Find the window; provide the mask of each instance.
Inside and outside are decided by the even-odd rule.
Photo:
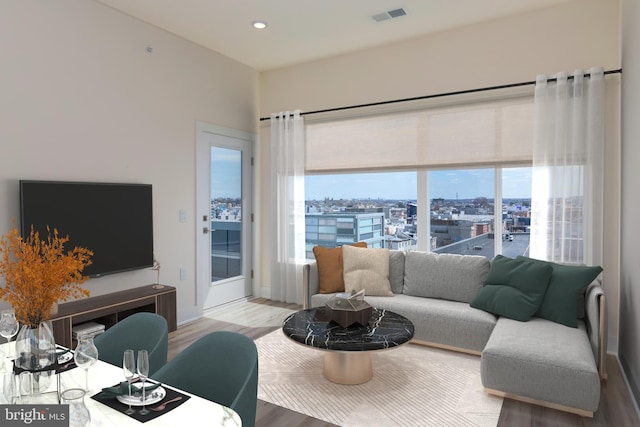
[[[322,175],[310,175],[305,178],[306,208],[306,231],[307,257],[313,259],[312,247],[316,244],[327,246],[335,246],[363,241],[370,247],[392,247],[389,238],[398,239],[416,244],[412,234],[406,234],[411,227],[406,225],[406,208],[408,203],[416,203],[416,172],[381,172],[375,173]],[[309,224],[318,224],[329,220],[334,221],[334,240],[330,242],[320,236],[310,235]]]
[[[423,217],[417,210],[416,172],[380,173],[367,173],[368,191],[357,183],[363,174],[317,175],[306,177],[306,192],[312,197],[334,190],[345,198],[331,197],[317,197],[306,201],[308,211],[312,210],[314,214],[308,214],[306,235],[309,257],[313,258],[311,250],[314,244],[334,246],[365,240],[370,247],[386,247],[391,249],[412,250],[420,249],[441,253],[472,254],[493,258],[497,252],[510,257],[528,254],[529,247],[531,167],[510,168],[454,169],[427,172],[428,222],[428,237],[418,234],[418,225]],[[377,193],[385,182],[394,186],[389,188],[390,194]],[[308,226],[319,223],[333,223],[335,233],[328,233],[330,226]],[[366,217],[368,211],[380,211],[375,217]],[[389,197],[395,192],[409,197]],[[318,219],[323,215],[331,215],[335,218]],[[496,187],[500,192],[496,204]],[[496,178],[502,180],[496,184]]]
[[[441,253],[449,253],[482,255],[492,259],[497,252],[510,257],[521,255],[528,255],[529,245],[531,193],[531,167],[518,167],[516,168],[501,168],[433,171],[428,173],[429,190],[430,242],[429,250]]]
[[[495,169],[468,169],[433,171],[428,172],[429,214],[428,218],[430,227],[430,245],[429,250],[440,253],[448,253],[481,255],[493,258],[495,251],[493,242],[495,231],[495,205],[494,201],[495,185]],[[420,215],[418,221],[422,220]]]
[[[369,247],[481,255],[491,258],[497,253],[525,254],[528,249],[528,238],[533,130],[533,97],[529,95],[494,100],[474,100],[461,104],[432,105],[419,109],[366,116],[306,121],[307,144],[305,188],[307,217],[337,217],[335,245],[346,244],[358,239],[367,241]]]

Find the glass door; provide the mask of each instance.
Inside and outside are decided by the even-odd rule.
[[[242,228],[243,210],[242,187],[242,150],[210,146],[211,174],[211,212],[210,227],[211,249],[211,283],[218,282],[244,275],[242,259]]]
[[[198,133],[197,166],[198,186],[198,224],[196,232],[198,233],[198,295],[199,305],[205,310],[252,295],[251,264],[251,150],[252,142],[243,135],[233,135],[235,131],[227,131],[208,126],[200,126]]]

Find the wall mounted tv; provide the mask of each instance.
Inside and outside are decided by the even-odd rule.
[[[76,246],[85,247],[93,251],[92,264],[85,269],[83,274],[93,277],[98,277],[107,274],[150,267],[154,265],[153,244],[152,197],[152,186],[147,184],[131,184],[37,181],[21,180],[20,185],[20,218],[22,236],[28,236],[32,224],[41,237],[47,236],[47,225],[52,231],[55,227],[61,236],[69,236],[70,240],[65,245],[65,249],[71,250]]]

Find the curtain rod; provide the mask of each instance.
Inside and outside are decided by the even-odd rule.
[[[524,82],[516,83],[494,86],[479,88],[457,91],[435,94],[399,99],[362,104],[324,109],[299,113],[302,115],[306,115],[324,113],[345,110],[368,107],[405,102],[450,96],[467,94],[486,91],[498,90],[531,85],[536,85],[536,80]],[[623,69],[619,69],[603,71],[605,75],[612,74],[621,74]],[[270,117],[263,117],[258,120],[263,121],[270,120]],[[557,81],[557,78],[550,78],[547,82],[553,82]],[[583,77],[590,77],[590,73],[585,73]],[[569,81],[573,79],[573,76],[568,76]]]

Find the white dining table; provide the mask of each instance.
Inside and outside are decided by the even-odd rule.
[[[89,389],[83,401],[90,412],[92,427],[112,426],[122,427],[131,426],[158,427],[162,426],[173,427],[182,425],[187,426],[197,426],[201,425],[231,427],[237,427],[242,425],[240,417],[234,410],[222,405],[194,395],[183,390],[163,384],[163,388],[170,388],[191,397],[180,405],[155,418],[143,423],[129,416],[91,398],[94,394],[101,392],[103,388],[111,387],[125,380],[122,368],[99,360],[88,370],[88,385]],[[85,388],[85,370],[78,367],[59,373],[61,391],[71,388]],[[58,404],[57,389],[57,379],[52,376],[48,389],[42,393],[29,397],[26,401],[30,404]],[[3,364],[0,368],[6,371],[13,362]],[[0,354],[4,354],[7,344],[2,344]]]

